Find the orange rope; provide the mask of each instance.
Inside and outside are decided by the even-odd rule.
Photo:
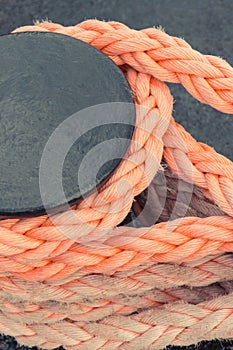
[[[74,205],[70,211],[55,215],[56,226],[47,215],[27,219],[6,219],[0,221],[0,298],[2,305],[0,315],[0,332],[16,336],[19,342],[29,345],[37,345],[48,349],[61,345],[69,349],[145,349],[161,349],[169,344],[186,345],[205,339],[230,338],[233,331],[232,256],[233,246],[233,163],[207,145],[195,141],[172,117],[173,99],[165,82],[181,83],[187,91],[200,101],[226,113],[233,113],[233,69],[223,59],[202,54],[194,50],[184,40],[170,36],[158,29],[133,30],[120,23],[89,20],[74,26],[67,27],[49,22],[18,28],[13,32],[36,31],[48,31],[68,35],[89,43],[110,57],[123,71],[130,85],[136,106],[145,108],[137,110],[135,133],[126,157],[113,175],[99,191],[91,195],[78,206]],[[116,227],[126,217],[136,196],[147,188],[160,168],[163,156],[171,170],[182,179],[195,185],[226,214],[220,216],[198,217],[185,217],[144,228]],[[132,187],[120,186],[126,180]],[[220,285],[228,281],[228,288]]]
[[[35,281],[29,282],[17,277],[1,277],[1,283],[0,298],[8,298],[13,293],[15,301],[28,301],[29,299],[35,302],[42,302],[51,300],[52,295],[56,301],[69,303],[75,301],[84,302],[87,296],[91,300],[103,298],[109,298],[118,297],[123,290],[125,295],[131,296],[134,295],[139,295],[158,287],[161,291],[176,287],[189,286],[191,291],[195,287],[204,287],[217,282],[224,282],[226,279],[233,280],[233,258],[232,254],[225,254],[223,255],[209,256],[208,258],[198,260],[194,263],[184,263],[181,265],[163,264],[155,264],[152,262],[141,265],[134,269],[129,270],[116,273],[112,275],[94,274],[90,274],[82,270],[75,274],[75,280],[71,279],[67,279],[64,283],[54,283],[51,279],[41,282]]]

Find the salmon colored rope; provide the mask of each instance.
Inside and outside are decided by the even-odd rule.
[[[110,316],[105,316],[103,306],[102,309],[102,314],[95,318],[102,317],[96,321],[94,317],[85,317],[85,321],[77,314],[72,314],[72,307],[61,305],[60,312],[53,311],[53,305],[48,305],[48,312],[45,307],[25,303],[21,305],[22,311],[16,306],[11,307],[6,304],[7,316],[1,310],[0,315],[1,329],[6,333],[14,333],[20,343],[31,345],[36,344],[42,348],[54,348],[61,344],[68,349],[109,349],[112,347],[115,349],[141,349],[142,345],[146,349],[162,349],[168,344],[182,345],[187,345],[201,341],[203,337],[207,340],[218,338],[221,333],[221,338],[230,338],[232,335],[232,319],[233,315],[232,302],[232,292],[226,296],[218,297],[206,302],[199,303],[198,305],[190,304],[186,302],[168,303],[162,306],[155,305],[135,314],[127,315],[122,315],[116,312]],[[20,322],[19,318],[23,313],[23,317]],[[33,318],[29,313],[32,312]],[[80,318],[80,322],[76,320]],[[17,317],[13,314],[16,313]],[[75,307],[73,309],[75,313]]]
[[[233,113],[233,68],[222,59],[202,54],[194,50],[184,40],[170,36],[158,29],[133,30],[120,23],[89,20],[75,26],[65,27],[59,24],[44,22],[16,29],[14,33],[28,31],[47,31],[68,35],[89,43],[111,58],[122,70],[128,81],[138,108],[134,136],[126,157],[105,185],[72,210],[50,217],[46,215],[24,219],[5,219],[0,221],[0,300],[2,305],[0,313],[0,332],[15,336],[20,343],[49,349],[62,345],[67,349],[161,349],[170,344],[187,345],[206,339],[232,337],[233,331],[233,217],[233,163],[207,145],[195,141],[172,117],[173,99],[165,82],[181,83],[190,94],[200,101],[226,113]],[[150,227],[136,228],[125,226],[117,227],[127,215],[131,208],[135,197],[147,188],[159,170],[165,171],[160,164],[163,157],[174,174],[185,181],[199,187],[203,193],[218,209],[217,214],[205,217],[186,216],[172,221],[158,223]],[[125,181],[131,184],[131,188],[119,185]],[[56,218],[56,227],[52,220]]]
[[[0,298],[9,298],[13,292],[14,300],[19,302],[31,300],[35,302],[42,302],[51,300],[52,295],[57,302],[65,302],[70,303],[76,301],[84,303],[88,296],[89,300],[119,297],[123,289],[126,296],[140,295],[157,287],[162,291],[176,287],[189,286],[191,290],[195,287],[204,287],[217,282],[224,282],[226,279],[233,280],[233,258],[232,254],[223,254],[225,255],[210,256],[206,259],[202,259],[193,263],[185,263],[181,265],[147,263],[136,268],[128,271],[119,272],[109,276],[101,274],[90,274],[87,272],[81,271],[75,275],[75,281],[71,280],[61,284],[55,283],[51,280],[39,282],[29,282],[17,277],[1,277],[1,283]]]

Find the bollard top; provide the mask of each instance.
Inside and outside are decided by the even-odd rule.
[[[41,32],[27,32],[0,36],[1,62],[0,67],[0,218],[43,215],[48,210],[56,212],[61,211],[64,205],[64,198],[55,188],[47,199],[46,208],[41,195],[40,177],[41,163],[45,167],[42,178],[52,184],[61,181],[66,201],[72,204],[82,199],[106,181],[120,163],[126,152],[133,134],[135,119],[135,113],[131,91],[122,72],[109,58],[93,47],[79,40],[60,34]],[[66,148],[62,169],[57,172],[58,163],[57,159]],[[122,102],[129,108],[119,108]],[[46,162],[42,162],[44,154],[47,154]],[[62,179],[57,178],[62,174]],[[46,186],[42,186],[45,192]]]

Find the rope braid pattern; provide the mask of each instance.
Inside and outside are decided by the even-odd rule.
[[[21,322],[15,321],[14,312],[21,316],[20,308],[13,305],[9,314],[7,311],[7,316],[1,311],[0,316],[1,328],[4,333],[14,333],[19,342],[29,345],[36,344],[43,348],[53,348],[62,344],[68,349],[94,349],[109,349],[111,345],[116,349],[141,349],[142,347],[152,349],[163,349],[167,344],[184,345],[189,345],[205,339],[210,340],[218,338],[220,333],[223,339],[232,337],[232,319],[233,315],[232,292],[227,295],[221,296],[209,301],[200,303],[196,305],[183,302],[173,303],[168,303],[162,306],[151,307],[127,316],[116,313],[112,316],[104,317],[104,309],[100,320],[96,321],[91,317],[91,322],[76,321],[76,317],[82,319],[82,315],[70,314],[70,310],[65,308],[61,312],[51,313],[52,308],[49,304],[49,310],[46,314],[46,307],[41,306],[30,304],[25,304],[21,305],[24,311],[23,313],[27,315]],[[34,316],[32,321],[30,311],[33,311]],[[6,308],[10,310],[10,305]],[[50,316],[48,321],[46,317]],[[88,319],[88,315],[84,320]]]
[[[233,113],[233,69],[222,59],[202,54],[194,50],[184,40],[170,36],[158,29],[133,30],[120,23],[89,20],[75,26],[65,27],[59,24],[45,22],[16,29],[14,33],[28,31],[47,31],[68,35],[87,42],[107,55],[121,68],[129,83],[137,106],[144,107],[137,111],[135,132],[126,157],[113,175],[98,193],[92,194],[78,206],[74,205],[72,215],[68,212],[56,215],[56,227],[46,215],[28,219],[5,219],[0,221],[0,299],[1,303],[0,322],[0,332],[15,336],[20,343],[49,349],[62,345],[67,349],[163,349],[167,344],[186,345],[205,339],[232,337],[233,325],[233,261],[232,257],[233,245],[233,169],[232,162],[207,145],[195,141],[172,117],[173,99],[165,82],[181,83],[190,94],[200,101],[226,113]],[[163,172],[172,189],[175,179],[160,164],[163,157],[171,171],[184,181],[198,186],[187,209],[188,215],[168,222],[172,206],[168,199],[160,222],[150,227],[136,228],[119,225],[131,209],[135,197],[147,189],[158,171]],[[119,191],[119,183],[125,180],[129,181],[133,188]],[[105,247],[88,245],[89,242],[97,242]],[[198,206],[201,201],[206,203],[205,210]],[[72,233],[76,241],[66,237]],[[80,222],[74,220],[73,212]],[[162,200],[158,192],[157,199]]]

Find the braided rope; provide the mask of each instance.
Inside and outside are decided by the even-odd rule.
[[[13,316],[16,311],[20,316],[20,310],[13,306],[10,315],[5,316],[1,310],[0,315],[0,323],[4,326],[0,327],[7,333],[17,337],[18,341],[27,345],[32,345],[36,342],[40,347],[50,349],[59,346],[60,343],[67,349],[86,349],[90,348],[99,349],[109,349],[111,345],[116,349],[141,349],[142,346],[147,349],[163,349],[167,344],[181,345],[179,344],[188,345],[204,339],[209,340],[216,338],[221,334],[222,338],[228,338],[232,336],[233,301],[233,296],[231,292],[228,295],[215,298],[211,300],[200,303],[196,305],[184,302],[168,303],[161,306],[153,306],[144,310],[138,309],[137,314],[127,315],[116,314],[105,317],[104,310],[100,320],[89,322],[88,318],[84,321],[76,321],[79,315],[74,316],[69,313],[69,308],[56,313],[55,316],[45,309],[38,310],[38,306],[29,305],[23,304],[24,310],[24,315],[29,310],[28,316],[26,316],[27,323],[15,321]],[[30,313],[33,309],[34,320],[30,320]],[[40,321],[45,316],[45,323]],[[49,322],[46,319],[50,313]],[[68,316],[61,320],[59,320],[65,316]]]
[[[120,294],[113,297],[109,296],[107,299],[99,296],[97,299],[83,298],[83,300],[69,303],[50,300],[39,304],[26,301],[16,302],[10,302],[7,297],[0,299],[1,307],[1,312],[7,317],[15,321],[22,323],[30,323],[34,322],[41,323],[53,323],[68,318],[72,320],[88,322],[96,321],[115,314],[129,315],[143,309],[147,309],[151,307],[160,306],[167,303],[182,301],[197,304],[226,294],[226,290],[218,284],[214,284],[203,288],[197,287],[191,288],[174,288],[163,291],[157,288],[152,288],[151,290],[145,291],[142,295],[133,293],[130,295],[125,292],[124,295]],[[233,283],[228,281],[228,290],[233,291]]]
[[[124,289],[124,294],[129,295],[139,295],[158,287],[161,291],[177,287],[187,286],[192,287],[204,287],[214,283],[233,279],[233,263],[232,254],[223,254],[225,255],[210,256],[195,263],[191,262],[180,265],[148,263],[127,271],[118,272],[112,275],[98,274],[90,274],[84,271],[80,271],[63,283],[57,282],[50,279],[42,282],[26,281],[17,277],[2,277],[1,281],[0,298],[8,298],[8,300],[19,302],[24,301],[31,300],[38,303],[54,299],[55,301],[71,303],[75,301],[84,302],[87,296],[90,300],[102,298],[112,298],[118,296]]]
[[[169,344],[186,345],[205,339],[230,338],[233,330],[232,255],[233,243],[233,172],[232,162],[216,152],[210,147],[194,140],[172,117],[172,97],[165,82],[181,83],[187,91],[200,101],[226,113],[233,113],[233,69],[222,59],[202,54],[194,50],[184,40],[170,36],[155,28],[135,31],[120,23],[92,20],[68,27],[49,22],[18,28],[14,33],[28,31],[47,31],[68,35],[89,43],[107,55],[121,68],[129,83],[137,106],[145,108],[137,110],[135,132],[126,157],[113,175],[98,193],[92,194],[78,206],[74,204],[71,216],[70,211],[56,215],[56,227],[47,215],[26,219],[6,219],[0,221],[0,300],[2,304],[0,315],[0,328],[2,332],[16,337],[19,342],[49,349],[61,345],[69,349],[141,349],[161,349]],[[134,228],[125,226],[117,227],[127,215],[132,206],[135,197],[147,189],[160,167],[162,156],[177,177],[200,188],[204,195],[208,197],[208,207],[202,217],[190,216],[158,223],[150,227]],[[120,182],[126,180],[131,183],[131,190],[118,191]],[[171,209],[168,205],[164,219],[170,214]],[[91,246],[90,242],[100,244]],[[200,214],[200,207],[195,214]]]
[[[206,218],[186,217],[173,221],[174,228],[172,234],[167,233],[168,222],[162,222],[152,227],[140,229],[140,238],[135,229],[130,227],[118,227],[100,240],[107,248],[94,248],[71,242],[59,232],[57,228],[49,229],[43,226],[30,230],[30,238],[22,234],[23,238],[17,233],[5,228],[1,230],[2,235],[0,249],[0,275],[11,274],[28,280],[39,281],[51,279],[64,279],[81,269],[94,273],[112,273],[116,271],[128,270],[148,261],[159,262],[175,262],[190,261],[201,258],[207,255],[228,252],[232,250],[232,236],[233,230],[231,218],[226,216],[214,216]]]

